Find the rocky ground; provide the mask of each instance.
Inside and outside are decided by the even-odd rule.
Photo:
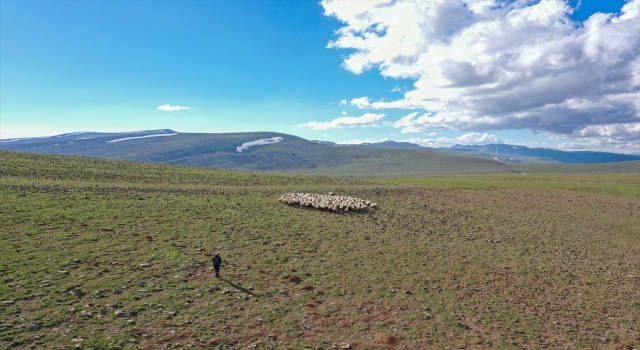
[[[135,163],[72,160],[64,167],[42,155],[30,160],[5,158],[0,171],[0,275],[0,348],[156,349],[160,348],[397,349],[640,348],[640,200],[638,196],[541,187],[533,188],[440,189],[372,183],[355,180],[253,174],[158,166],[148,169]],[[358,212],[335,212],[290,206],[277,202],[282,192],[331,192],[377,202],[379,208]],[[223,257],[222,279],[214,278],[210,258],[215,251]]]

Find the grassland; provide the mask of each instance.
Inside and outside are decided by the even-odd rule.
[[[475,157],[467,157],[410,150],[383,150],[378,154],[369,158],[354,161],[345,165],[336,165],[329,167],[319,167],[308,170],[291,170],[292,173],[335,176],[353,176],[369,178],[392,177],[409,177],[418,178],[427,176],[431,178],[439,175],[445,178],[454,175],[462,175],[476,178],[480,173],[482,178],[489,174],[504,174],[504,178],[510,178],[515,175],[518,179],[538,179],[540,175],[550,174],[554,176],[563,174],[580,176],[586,173],[590,181],[598,177],[592,175],[601,174],[606,180],[613,174],[625,174],[631,179],[635,173],[635,184],[640,183],[637,179],[640,174],[640,161],[633,161],[609,163],[583,164],[533,164],[517,163],[507,164]],[[528,174],[536,174],[539,176],[521,176]]]
[[[609,174],[615,173],[636,174],[636,175],[640,174],[640,161],[624,161],[626,162],[604,163],[576,164],[519,164],[515,167],[520,171],[528,174],[533,173],[542,174],[546,173],[579,174],[596,174],[600,173]]]
[[[640,348],[640,202],[638,174],[556,175],[496,175],[374,179],[370,180],[243,172],[83,158],[0,152],[0,347],[20,349],[131,349],[186,348],[331,349],[347,342],[355,349],[437,349],[602,348],[627,349]],[[334,213],[287,206],[276,202],[281,193],[293,191],[345,194],[377,201],[379,209],[360,213]],[[209,259],[216,250],[223,256],[222,280],[213,278]]]
[[[640,173],[606,173],[584,174],[525,174],[515,175],[495,174],[473,175],[455,175],[420,177],[395,177],[369,180],[383,183],[431,188],[454,189],[472,189],[472,190],[505,188],[518,189],[529,189],[562,190],[593,193],[614,194],[626,196],[640,196]]]

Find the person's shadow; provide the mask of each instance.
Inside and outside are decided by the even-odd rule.
[[[257,298],[262,297],[262,296],[256,294],[243,287],[236,284],[235,284],[227,279],[220,277],[220,280],[225,282],[234,288],[241,291],[242,292],[250,295]]]

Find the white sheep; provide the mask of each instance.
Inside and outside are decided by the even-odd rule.
[[[342,210],[349,211],[363,210],[369,207],[373,208],[377,208],[377,204],[375,203],[358,198],[345,196],[336,196],[331,193],[329,195],[325,195],[305,193],[285,193],[278,200],[283,203],[290,205],[298,205],[301,207],[313,207],[317,209],[328,209],[334,211]]]

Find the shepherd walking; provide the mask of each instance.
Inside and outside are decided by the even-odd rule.
[[[213,265],[215,272],[215,277],[219,278],[220,277],[219,270],[220,272],[220,267],[222,263],[222,260],[219,254],[220,253],[216,253],[214,257],[212,259]]]

